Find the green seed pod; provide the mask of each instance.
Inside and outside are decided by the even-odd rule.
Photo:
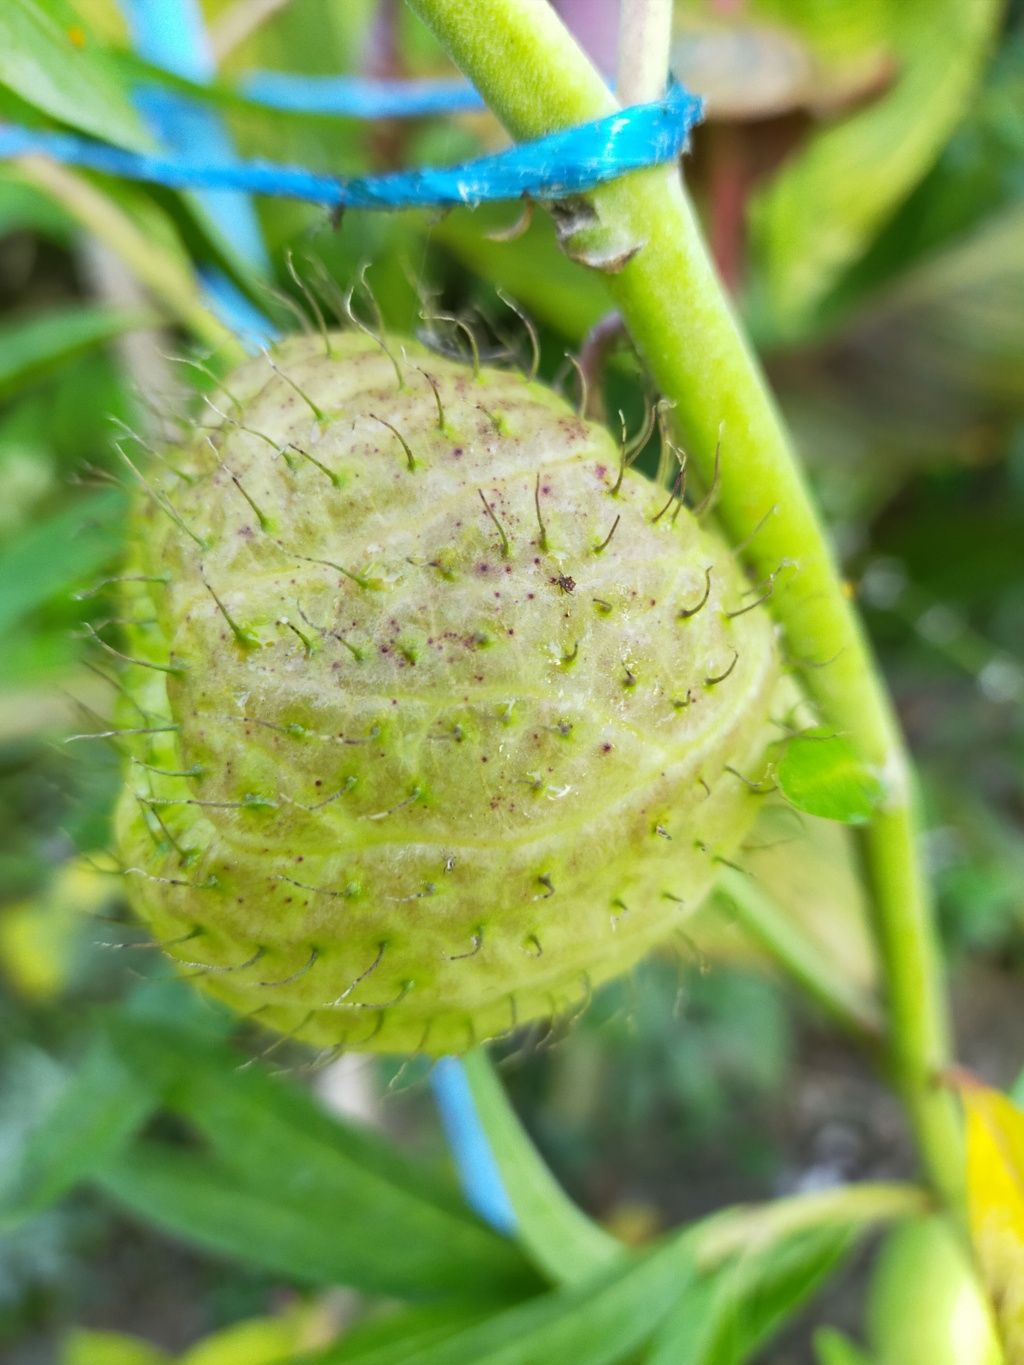
[[[137,912],[206,990],[272,1027],[318,1044],[442,1054],[582,1003],[595,984],[628,968],[694,910],[742,839],[759,805],[741,775],[758,774],[778,667],[772,628],[724,547],[659,487],[627,470],[606,429],[580,420],[555,393],[514,373],[468,367],[392,341],[395,362],[367,336],[292,340],[232,375],[206,424],[154,474],[137,502],[128,598],[131,709],[122,713],[134,757],[118,816],[118,839]]]
[[[880,1365],[1004,1365],[1004,1355],[999,1344],[990,1309],[983,1296],[965,1250],[947,1220],[937,1216],[906,1221],[888,1235],[876,1263],[870,1289],[867,1316],[872,1347]]]

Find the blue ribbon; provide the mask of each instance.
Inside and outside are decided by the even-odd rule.
[[[348,76],[311,76],[266,70],[251,72],[242,78],[236,88],[248,100],[280,111],[370,119],[394,117],[403,118],[485,110],[485,103],[472,84],[458,80],[377,80]]]
[[[137,53],[154,66],[194,82],[207,82],[216,71],[197,0],[121,0]],[[136,87],[135,103],[168,154],[183,158],[201,148],[223,163],[237,161],[234,145],[217,112],[153,83]],[[218,224],[236,251],[261,274],[269,272],[269,260],[253,206],[243,194],[222,192],[198,196],[209,217]]]
[[[540,200],[557,200],[586,192],[630,172],[677,159],[687,147],[690,131],[702,115],[702,102],[677,85],[663,100],[626,109],[592,122],[448,168],[429,168],[340,179],[289,166],[257,161],[229,163],[182,153],[173,155],[135,153],[73,134],[8,125],[0,126],[0,159],[38,152],[73,165],[124,178],[152,182],[176,189],[241,191],[294,198],[338,208],[383,209],[467,206],[528,196]]]
[[[516,1215],[488,1138],[478,1114],[465,1069],[458,1058],[449,1056],[438,1059],[431,1072],[431,1081],[440,1117],[459,1176],[464,1195],[471,1208],[499,1232],[507,1236],[514,1235],[517,1225]]]

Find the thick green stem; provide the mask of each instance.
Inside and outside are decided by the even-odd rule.
[[[772,605],[790,661],[802,670],[807,690],[828,722],[849,735],[885,776],[890,794],[887,806],[865,833],[865,853],[875,895],[877,929],[886,972],[892,1073],[906,1103],[930,1178],[945,1200],[957,1208],[962,1198],[961,1138],[954,1102],[937,1079],[948,1062],[948,1030],[930,903],[915,851],[915,822],[910,777],[899,730],[771,395],[709,260],[692,208],[675,167],[652,169],[614,182],[559,212],[565,248],[579,260],[609,270],[607,286],[662,393],[675,403],[674,416],[693,465],[710,485],[721,438],[721,465],[716,507],[721,523],[759,580],[775,575]],[[608,114],[616,107],[608,90],[546,0],[409,0],[515,138],[530,138]]]

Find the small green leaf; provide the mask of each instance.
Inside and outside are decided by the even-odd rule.
[[[85,33],[75,12],[58,0],[4,0],[0,8],[0,83],[52,118],[119,145],[142,151],[149,145],[125,88],[118,80],[100,45]]]
[[[82,1067],[44,1123],[30,1136],[12,1189],[0,1210],[0,1223],[16,1223],[50,1205],[121,1152],[156,1107],[158,1098],[151,1085],[124,1065],[102,1038],[93,1045]]]
[[[87,306],[78,306],[48,312],[24,321],[0,326],[0,399],[6,398],[19,389],[44,376],[62,364],[135,328],[152,323],[153,319],[145,314]]]
[[[783,794],[793,806],[809,814],[850,824],[864,823],[872,818],[876,805],[884,796],[884,786],[864,763],[849,740],[822,727],[815,727],[790,740],[777,768],[776,779]]]

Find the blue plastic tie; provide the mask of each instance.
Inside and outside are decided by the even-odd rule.
[[[584,193],[627,173],[677,159],[687,147],[690,131],[701,117],[702,101],[675,86],[663,100],[626,109],[592,122],[448,168],[428,168],[339,179],[293,167],[257,161],[239,162],[210,161],[188,154],[136,153],[73,134],[8,125],[0,126],[0,158],[39,152],[70,164],[129,179],[153,182],[177,189],[238,190],[300,199],[337,208],[384,209],[470,205],[528,197],[540,200],[557,200]]]
[[[487,106],[473,85],[461,80],[378,80],[349,76],[312,76],[266,70],[251,72],[241,78],[237,88],[249,101],[286,112],[352,117],[364,119],[412,117],[482,111]]]
[[[202,85],[214,77],[215,67],[202,15],[196,0],[122,0],[136,52],[152,65]],[[224,164],[237,161],[234,145],[218,113],[187,97],[152,83],[135,87],[134,103],[166,151],[177,159],[186,159],[201,152]],[[221,230],[236,252],[261,274],[269,272],[269,261],[256,213],[246,194],[232,187],[227,191],[212,189],[200,194],[204,209]]]
[[[279,339],[280,333],[276,327],[224,272],[215,267],[201,266],[198,271],[203,287],[203,302],[220,322],[232,332],[245,351],[252,355],[258,354]]]
[[[517,1219],[489,1141],[478,1114],[470,1086],[462,1063],[456,1057],[443,1057],[436,1062],[431,1073],[431,1081],[443,1128],[458,1171],[463,1192],[469,1206],[497,1231],[507,1236],[513,1235],[517,1227]]]

